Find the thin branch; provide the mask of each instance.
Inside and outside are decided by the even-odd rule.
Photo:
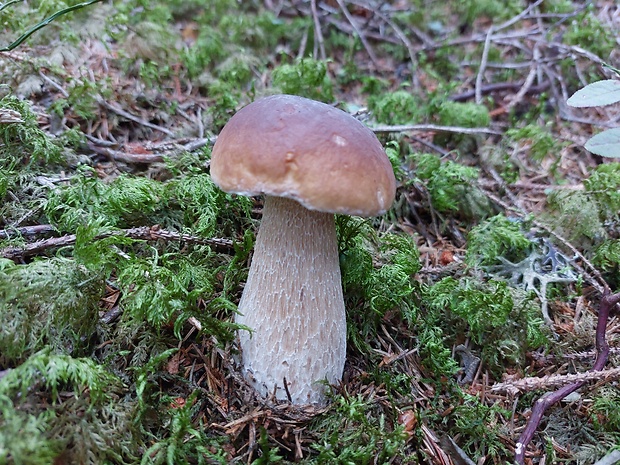
[[[160,162],[164,160],[164,154],[140,153],[130,153],[116,150],[104,147],[98,147],[92,144],[89,144],[89,148],[98,154],[106,156],[109,159],[126,163],[145,164]]]
[[[400,132],[419,131],[428,131],[447,132],[472,135],[481,134],[502,135],[502,132],[489,128],[470,128],[451,126],[444,126],[432,124],[418,124],[416,125],[383,125],[375,126],[370,128],[373,132],[380,133]]]
[[[0,230],[0,239],[6,239],[11,237],[22,236],[30,236],[49,233],[56,232],[57,230],[53,225],[47,224],[42,225],[37,225],[8,229]]]
[[[507,382],[497,383],[491,387],[491,392],[502,393],[508,393],[514,395],[524,392],[552,387],[556,387],[578,382],[602,381],[609,382],[620,378],[620,368],[612,368],[612,369],[597,371],[590,371],[583,373],[579,373],[559,375],[550,375],[542,377],[530,377]]]
[[[491,38],[494,31],[493,26],[491,26],[488,31],[486,35],[485,41],[480,64],[475,83],[475,103],[479,105],[482,104],[482,95],[481,90],[483,82],[484,73],[486,69],[486,65],[488,58],[490,48]]]
[[[505,82],[491,83],[483,85],[480,90],[483,95],[489,94],[493,92],[514,90],[523,88],[525,84],[524,80],[519,82]],[[459,102],[468,100],[475,97],[475,90],[470,90],[455,94],[448,97],[449,100]],[[539,85],[531,86],[526,90],[530,93],[539,93],[547,90],[550,84],[546,81]]]
[[[207,238],[160,229],[156,226],[151,227],[140,227],[123,230],[110,231],[96,236],[93,240],[100,240],[109,237],[116,236],[127,237],[140,240],[148,240],[184,241],[197,244],[210,246],[221,252],[230,253],[233,248],[233,241],[228,239],[216,238]],[[51,248],[56,248],[76,245],[76,234],[71,234],[63,236],[51,238],[38,241],[23,246],[9,247],[4,249],[0,249],[0,257],[6,258],[16,261],[39,254]]]
[[[538,62],[540,58],[540,50],[538,44],[535,44],[533,52],[533,62],[529,73],[522,87],[506,106],[506,109],[509,110],[522,101],[523,97],[527,94],[538,74]]]
[[[544,0],[538,0],[531,4],[524,10],[512,18],[508,20],[500,25],[494,28],[496,32],[497,31],[508,28],[519,21],[529,16],[532,10],[542,4]]]
[[[318,15],[316,4],[316,0],[310,0],[311,8],[314,26],[314,53],[313,55],[316,59],[317,51],[317,46],[320,54],[319,56],[322,61],[326,61],[326,54],[320,21]]]
[[[103,106],[107,109],[127,119],[135,122],[143,126],[156,130],[165,134],[173,137],[174,133],[168,129],[149,122],[130,113],[112,104],[107,102],[102,98],[97,98],[97,102]]]
[[[374,52],[362,31],[358,27],[354,19],[351,14],[348,10],[343,0],[336,0],[342,12],[353,28],[358,36],[375,67],[379,70],[378,60]]]
[[[64,98],[68,98],[69,97],[69,93],[63,88],[53,80],[41,71],[38,72],[39,76],[49,84],[56,89],[62,94]]]
[[[88,145],[90,149],[97,153],[105,156],[116,161],[127,163],[149,164],[163,161],[167,157],[171,157],[176,155],[181,152],[192,152],[215,142],[216,137],[202,138],[191,140],[185,144],[181,144],[177,141],[166,141],[163,147],[169,150],[162,150],[161,147],[153,146],[154,150],[161,153],[134,153],[116,150],[112,147],[118,145],[117,143],[103,140],[86,135],[90,142]],[[145,147],[150,150],[150,146]]]

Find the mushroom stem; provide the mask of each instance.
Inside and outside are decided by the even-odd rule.
[[[346,322],[334,218],[333,214],[309,210],[290,199],[267,196],[264,203],[263,216],[248,277],[240,303],[236,322],[252,329],[252,333],[240,331],[239,337],[245,376],[263,396],[276,390],[276,398],[287,399],[284,378],[293,403],[301,404],[308,403],[321,404],[325,402],[325,380],[332,384],[339,382],[342,377],[346,353]]]

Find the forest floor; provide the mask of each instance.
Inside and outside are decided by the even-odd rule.
[[[620,328],[616,306],[620,275],[620,164],[586,151],[583,145],[596,133],[620,126],[620,105],[576,109],[566,104],[572,94],[592,82],[620,77],[620,8],[615,1],[573,2],[567,0],[453,1],[270,0],[241,2],[225,0],[95,2],[66,13],[29,35],[29,29],[78,1],[8,2],[0,8],[3,30],[0,55],[0,449],[0,464],[234,463],[421,464],[559,463],[608,465],[620,460]],[[239,373],[234,319],[262,212],[262,199],[224,194],[209,176],[211,147],[232,114],[257,98],[277,93],[294,94],[325,102],[350,113],[372,129],[386,148],[397,179],[396,201],[380,219],[336,218],[348,325],[347,360],[343,382],[331,388],[327,407],[301,406],[257,395]]]

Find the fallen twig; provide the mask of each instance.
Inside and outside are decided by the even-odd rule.
[[[541,377],[530,377],[496,384],[491,387],[491,392],[501,393],[505,392],[514,395],[524,392],[551,387],[555,387],[565,385],[570,383],[596,381],[611,381],[620,378],[620,367],[611,369],[598,371],[589,371],[584,373],[580,373],[559,375],[552,375]]]
[[[31,236],[41,234],[49,233],[57,231],[53,225],[47,224],[42,225],[37,225],[15,228],[0,230],[0,239],[6,239],[11,237],[22,236]]]
[[[481,89],[487,62],[488,62],[488,57],[492,35],[494,30],[492,25],[488,30],[485,40],[481,59],[481,63],[476,77],[475,84],[475,103],[481,106],[482,102],[482,94]]]
[[[314,26],[314,38],[315,36],[313,56],[316,58],[318,53],[319,58],[324,61],[326,60],[326,54],[324,42],[319,18],[316,4],[316,0],[311,0],[310,4],[311,8]]]
[[[373,50],[367,40],[364,34],[358,27],[354,19],[344,3],[343,0],[336,0],[343,14],[351,25],[355,32],[358,36],[368,55],[374,66],[378,69],[380,69],[378,59],[375,54]]]
[[[179,142],[169,140],[162,144],[158,144],[152,146],[145,144],[147,152],[134,153],[114,149],[113,147],[119,144],[113,143],[90,136],[88,146],[94,152],[105,156],[116,161],[120,161],[126,163],[138,163],[147,164],[165,161],[164,160],[166,156],[174,156],[181,152],[192,152],[215,142],[216,137],[202,138],[195,139],[183,144]],[[153,154],[151,150],[159,152]]]
[[[425,131],[448,132],[463,134],[472,134],[470,135],[480,134],[502,135],[502,132],[489,128],[472,128],[449,126],[444,126],[432,124],[418,124],[414,125],[382,125],[371,127],[372,130],[377,133],[401,132],[418,131]]]
[[[141,125],[161,132],[167,135],[172,137],[174,133],[166,128],[160,126],[149,122],[126,111],[110,103],[99,97],[97,100],[99,104],[103,106],[107,109],[127,119],[135,122]]]
[[[516,82],[501,82],[485,84],[481,86],[480,91],[483,96],[498,91],[504,91],[515,90],[524,88],[525,81],[520,81]],[[460,102],[468,100],[475,97],[475,90],[470,90],[449,96],[448,100]],[[526,92],[533,94],[543,92],[549,88],[549,81],[546,81],[541,84],[528,87]]]
[[[100,240],[108,237],[117,236],[122,236],[142,240],[157,240],[161,239],[169,241],[184,241],[204,245],[208,245],[219,251],[230,253],[233,248],[233,241],[228,239],[216,238],[207,238],[160,229],[156,226],[151,227],[140,227],[123,230],[110,231],[96,236],[93,240]],[[72,234],[63,236],[51,238],[34,242],[23,246],[11,247],[0,250],[0,257],[18,261],[28,257],[36,255],[48,249],[74,245],[76,241],[76,234]]]

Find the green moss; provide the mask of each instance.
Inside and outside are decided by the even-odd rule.
[[[419,257],[416,245],[410,237],[392,234],[387,234],[373,241],[368,241],[368,224],[356,219],[347,217],[338,217],[338,229],[340,241],[340,260],[346,304],[352,324],[349,328],[349,338],[358,349],[363,351],[367,350],[367,340],[375,334],[381,319],[388,311],[399,312],[407,321],[414,321],[417,309],[411,299],[414,288],[412,278],[420,270]]]
[[[189,227],[193,233],[212,238],[216,233],[219,212],[225,200],[225,194],[215,186],[210,176],[205,173],[196,173],[176,178],[166,184],[166,196],[174,201],[176,210],[182,212],[183,216],[182,222],[178,227]]]
[[[106,99],[110,97],[112,93],[109,89],[107,80],[102,80],[97,82],[84,79],[79,80],[75,79],[69,79],[67,90],[68,97],[57,98],[52,105],[51,109],[56,115],[62,117],[71,110],[78,118],[85,120],[92,120],[97,117],[99,108],[98,98]]]
[[[456,11],[464,24],[472,24],[477,18],[484,17],[491,19],[496,20],[508,19],[519,13],[522,9],[521,1],[514,0],[499,3],[492,0],[467,0],[459,3],[458,1]]]
[[[175,399],[165,396],[161,400],[162,424],[167,425],[163,431],[159,431],[155,442],[144,452],[141,464],[150,464],[154,465],[171,464],[187,465],[192,464],[219,464],[224,465],[228,463],[228,453],[220,447],[221,440],[211,438],[205,430],[194,425],[194,420],[202,404],[196,401],[199,391],[195,391],[185,401],[184,405],[177,408],[172,408]]]
[[[48,346],[62,352],[69,351],[80,353],[88,350],[88,345],[83,342],[94,334],[98,317],[98,304],[103,288],[100,278],[92,274],[72,260],[57,258],[47,260],[39,260],[26,265],[14,265],[8,264],[0,270],[0,308],[4,309],[4,323],[0,328],[0,352],[5,362],[19,362],[33,352]]]
[[[596,397],[590,411],[590,414],[596,428],[600,430],[616,433],[620,431],[620,390],[611,386],[607,387],[603,387]]]
[[[333,100],[332,83],[327,74],[327,65],[325,62],[316,60],[309,58],[303,58],[292,64],[283,64],[274,69],[272,73],[272,78],[274,87],[278,88],[282,93],[296,95],[321,101],[331,103]]]
[[[11,184],[12,175],[10,171],[6,170],[0,169],[0,201],[3,200]],[[5,215],[0,215],[1,217]]]
[[[487,127],[490,123],[490,117],[488,109],[484,106],[473,103],[464,103],[449,101],[445,101],[440,106],[438,115],[439,123],[448,126],[456,126],[469,128],[482,127]]]
[[[545,127],[536,124],[529,124],[523,127],[510,129],[505,134],[516,144],[526,143],[529,147],[530,155],[533,160],[540,162],[546,157],[550,155],[557,157],[562,147],[550,130],[549,126]]]
[[[587,179],[583,180],[586,190],[597,203],[599,207],[600,217],[602,221],[606,222],[613,221],[617,224],[618,220],[618,213],[620,210],[620,163],[616,162],[610,162],[599,165],[595,168]]]
[[[419,99],[415,97],[409,92],[404,90],[397,91],[375,96],[371,95],[368,101],[369,108],[372,112],[375,119],[380,123],[397,125],[417,123],[424,119],[424,108]]]
[[[562,35],[562,41],[567,44],[581,47],[598,56],[605,61],[608,60],[609,56],[616,46],[613,36],[607,28],[596,16],[595,14],[589,7],[586,11],[579,15],[570,22],[568,28]]]
[[[6,460],[10,463],[46,464],[59,460],[66,463],[105,463],[109,461],[123,464],[127,460],[135,460],[138,453],[139,439],[131,422],[133,407],[132,403],[118,397],[121,385],[120,380],[91,359],[71,357],[52,353],[48,350],[43,350],[29,357],[24,363],[8,371],[0,381],[0,460]]]
[[[16,368],[10,370],[0,379],[0,395],[13,397],[19,394],[26,395],[31,387],[43,383],[45,389],[50,391],[52,402],[58,402],[60,388],[67,385],[75,388],[78,393],[87,389],[91,400],[95,403],[105,401],[109,395],[108,391],[113,390],[114,386],[120,384],[118,379],[92,360],[86,358],[78,359],[69,356],[51,354],[49,350],[44,350],[33,355]]]
[[[607,234],[599,215],[599,207],[596,201],[587,193],[557,190],[548,195],[548,199],[551,215],[549,221],[557,232],[563,237],[575,244],[590,248],[592,244],[596,243],[606,238]]]
[[[238,53],[228,57],[216,67],[215,72],[218,78],[232,85],[239,86],[243,86],[247,84],[253,75],[253,68],[258,68],[259,62],[256,57],[248,54]]]
[[[55,418],[54,412],[49,410],[38,415],[29,414],[15,408],[11,399],[5,395],[0,395],[0,463],[13,464],[48,465],[53,462],[63,449],[62,441],[51,438],[47,434],[50,424]]]
[[[454,426],[452,430],[462,436],[460,445],[473,460],[477,460],[481,457],[494,457],[498,459],[508,454],[508,450],[503,444],[501,426],[510,418],[511,412],[501,408],[497,402],[490,406],[486,405],[476,396],[464,394],[462,402],[454,408]]]
[[[218,274],[228,272],[223,264],[218,266],[217,261],[208,247],[198,247],[191,253],[170,253],[159,257],[156,250],[152,250],[152,257],[148,259],[135,258],[130,262],[126,262],[117,272],[117,283],[126,296],[123,300],[126,320],[138,322],[145,321],[157,329],[172,324],[178,337],[185,322],[192,316],[200,321],[206,334],[213,334],[222,342],[233,340],[237,326],[226,319],[222,319],[222,313],[229,314],[236,310],[236,306],[216,291],[215,286],[219,280]],[[208,300],[207,304],[200,304],[204,300]]]
[[[99,223],[114,227],[123,227],[153,224],[149,219],[159,210],[165,208],[167,201],[163,184],[148,178],[126,175],[121,175],[110,183],[103,183],[86,170],[74,177],[70,185],[51,191],[45,209],[45,213],[50,221],[63,231],[75,231],[80,225],[92,223]]]
[[[219,131],[228,121],[234,114],[240,103],[241,93],[237,87],[225,81],[218,79],[210,79],[207,85],[207,92],[211,99],[211,103],[208,112],[212,120],[211,125],[215,133]]]
[[[452,313],[466,322],[468,326],[468,334],[476,343],[481,344],[486,334],[492,329],[504,325],[513,307],[513,300],[506,283],[496,282],[491,282],[486,285],[481,285],[469,280],[458,281],[453,278],[448,277],[433,285],[428,295],[430,299],[430,305],[439,308],[449,308]]]
[[[517,262],[524,258],[531,246],[531,241],[523,234],[524,226],[520,221],[507,218],[503,215],[496,215],[474,227],[468,234],[467,241],[468,246],[467,248],[466,261],[470,266],[489,265],[497,263],[498,256],[513,262]]]
[[[408,457],[405,448],[407,436],[401,425],[391,423],[383,413],[376,413],[378,407],[358,396],[338,397],[335,401],[334,412],[317,421],[316,429],[324,431],[311,448],[319,454],[310,463],[347,465],[353,463],[358,464],[387,463],[397,457],[404,459]]]
[[[434,208],[442,212],[449,212],[460,211],[468,217],[481,217],[488,216],[491,211],[490,205],[487,198],[478,190],[473,181],[478,178],[479,172],[478,168],[468,167],[452,161],[441,162],[440,158],[432,154],[414,154],[410,158],[415,168],[415,174],[426,187],[429,193],[431,203]]]
[[[3,144],[0,148],[0,168],[10,169],[18,165],[28,165],[60,163],[63,161],[62,151],[60,145],[56,144],[50,136],[39,128],[36,117],[27,102],[18,99],[14,96],[8,95],[0,100],[0,109],[9,111],[14,113],[16,118],[24,121],[0,125],[0,140]]]
[[[437,368],[450,368],[451,364],[447,358],[449,354],[449,342],[455,343],[464,336],[480,348],[482,362],[488,368],[499,373],[503,372],[506,362],[522,365],[525,361],[525,352],[547,343],[547,339],[540,316],[540,311],[527,296],[509,287],[506,282],[498,281],[479,282],[472,279],[456,279],[448,276],[427,289],[423,295],[423,300],[427,305],[426,312],[422,318],[423,326],[429,326],[425,333],[435,335],[427,340],[433,345],[425,348],[427,364],[437,365],[436,360],[428,360],[429,356],[444,360]]]
[[[620,241],[616,240],[606,240],[599,245],[596,249],[593,258],[593,262],[603,270],[606,271],[617,270],[620,265]]]

